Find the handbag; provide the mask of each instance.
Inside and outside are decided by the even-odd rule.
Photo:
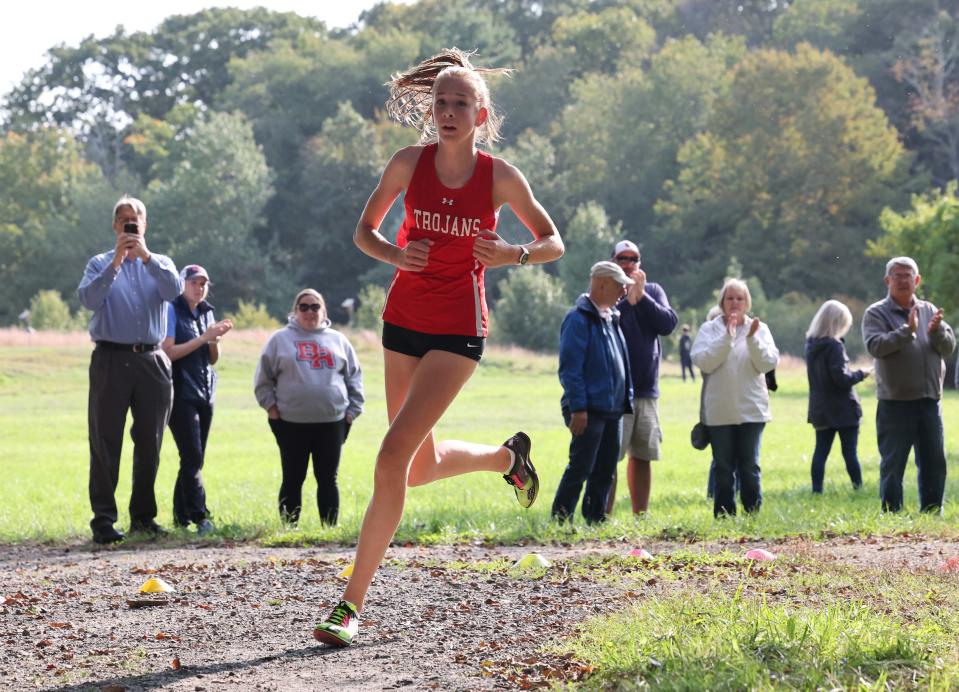
[[[695,424],[692,429],[690,435],[690,441],[692,446],[698,450],[704,450],[710,443],[709,428],[701,421]]]
[[[707,375],[703,372],[702,377],[700,404],[699,420],[693,427],[690,434],[690,442],[694,449],[703,450],[710,444],[710,439],[709,428],[703,421],[704,398],[707,381]]]

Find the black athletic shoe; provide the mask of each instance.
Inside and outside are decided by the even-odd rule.
[[[527,434],[523,432],[518,432],[502,445],[512,451],[515,458],[513,465],[503,477],[507,483],[513,486],[518,502],[525,508],[531,507],[537,497],[539,489],[539,479],[530,457],[531,441]]]
[[[99,544],[104,545],[118,543],[124,540],[125,534],[111,526],[105,528],[96,530],[93,531],[93,542]]]
[[[148,522],[131,522],[130,533],[145,534],[153,538],[163,537],[168,535],[168,531],[152,520]]]

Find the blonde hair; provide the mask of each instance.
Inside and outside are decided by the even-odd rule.
[[[296,316],[300,299],[305,295],[309,295],[315,297],[318,301],[321,307],[321,310],[325,316],[327,314],[327,310],[324,298],[319,292],[311,288],[304,288],[296,294],[291,310],[290,317]]]
[[[806,333],[806,338],[819,338],[824,337],[838,339],[845,335],[849,330],[852,324],[852,316],[848,306],[836,300],[827,300],[819,309],[813,318],[809,328]]]
[[[475,52],[465,52],[455,47],[447,49],[423,61],[415,67],[405,72],[392,75],[388,84],[390,92],[386,107],[388,115],[401,124],[421,131],[420,143],[428,143],[437,141],[436,128],[432,118],[433,90],[439,78],[450,75],[463,77],[473,86],[478,104],[487,110],[487,119],[477,130],[477,142],[493,143],[499,140],[502,118],[494,108],[483,74],[510,74],[512,70],[505,68],[482,68],[473,66],[469,59]]]
[[[723,307],[723,303],[726,293],[730,288],[734,288],[743,292],[746,300],[745,313],[748,314],[752,308],[751,295],[748,286],[744,281],[734,278],[727,278],[724,283],[719,295],[717,304],[721,312],[724,312]]]
[[[146,222],[147,214],[144,203],[138,199],[128,195],[124,195],[115,203],[113,210],[113,222],[116,222],[118,211],[124,207],[129,207],[133,209],[141,221]]]

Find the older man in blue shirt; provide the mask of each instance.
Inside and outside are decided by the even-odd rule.
[[[94,541],[103,544],[121,541],[125,536],[112,525],[119,519],[115,499],[126,414],[130,409],[133,420],[131,435],[134,443],[132,492],[129,506],[130,530],[156,535],[164,533],[155,520],[157,509],[154,488],[163,433],[172,407],[171,363],[160,346],[166,332],[167,303],[182,293],[183,282],[170,258],[149,252],[145,242],[146,208],[140,200],[125,196],[116,203],[113,213],[113,229],[117,237],[114,249],[89,259],[77,292],[82,305],[93,311],[88,331],[96,345],[91,358],[88,415],[90,454],[89,496],[94,516],[90,523]]]

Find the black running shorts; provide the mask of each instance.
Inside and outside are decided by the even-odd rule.
[[[437,350],[449,352],[469,358],[476,361],[480,361],[484,351],[485,343],[485,338],[481,337],[458,335],[443,335],[429,334],[404,328],[384,322],[383,327],[382,344],[385,349],[418,358],[422,358],[426,353],[432,350]]]

